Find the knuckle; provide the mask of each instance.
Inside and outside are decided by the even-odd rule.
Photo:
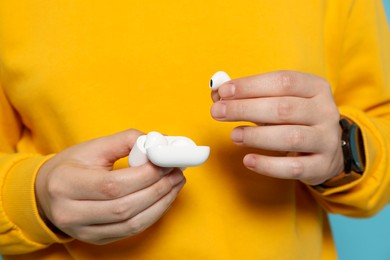
[[[57,227],[62,230],[62,229],[66,229],[72,226],[73,226],[74,222],[73,218],[68,214],[64,214],[64,212],[59,210],[54,210],[51,216],[51,222]]]
[[[125,203],[119,203],[113,208],[112,213],[117,219],[126,219],[130,214],[131,216],[132,212],[131,207],[130,207]]]
[[[290,102],[285,99],[281,99],[278,103],[277,108],[277,115],[279,119],[285,120],[289,118],[290,118],[294,111],[294,107],[291,102]]]
[[[128,232],[130,236],[133,236],[139,234],[145,230],[146,230],[148,226],[147,225],[146,223],[142,221],[138,218],[132,218],[129,222],[129,232]]]
[[[134,128],[130,128],[124,131],[129,135],[137,134],[141,134],[142,133],[138,130]]]
[[[47,193],[49,197],[53,199],[54,198],[60,197],[62,193],[61,189],[62,185],[57,181],[49,181],[51,182],[47,183]]]
[[[289,133],[287,137],[287,144],[290,150],[294,151],[298,150],[303,147],[303,145],[305,142],[305,136],[303,132],[298,128],[293,128]]]
[[[302,179],[304,172],[304,166],[302,162],[298,160],[292,160],[289,166],[289,170],[291,178],[294,179]]]
[[[54,198],[60,197],[67,191],[64,188],[63,177],[60,176],[62,175],[66,175],[69,170],[70,170],[67,166],[63,165],[59,165],[50,173],[50,177],[47,182],[46,185],[47,192],[49,197]]]
[[[106,175],[103,179],[101,183],[99,185],[99,189],[101,193],[102,194],[106,197],[111,199],[120,197],[122,193],[122,187],[119,181],[117,181],[115,177],[112,175]]]
[[[144,133],[136,129],[132,128],[130,128],[125,131],[128,141],[128,143],[134,143],[139,136],[143,134],[144,134]]]
[[[283,70],[278,72],[276,77],[277,85],[280,86],[281,90],[284,92],[288,91],[294,86],[295,80],[293,73],[292,73],[289,71]]]

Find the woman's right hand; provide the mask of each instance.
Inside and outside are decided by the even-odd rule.
[[[135,167],[113,170],[113,164],[119,159],[128,155],[136,140],[142,133],[136,130],[129,130],[81,143],[64,150],[47,161],[39,170],[35,185],[38,205],[42,218],[52,224],[61,231],[74,238],[91,244],[105,244],[136,235],[143,231],[154,223],[165,213],[176,198],[186,180],[181,170],[177,168],[169,169],[157,167],[150,163]]]

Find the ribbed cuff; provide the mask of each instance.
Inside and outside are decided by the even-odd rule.
[[[3,189],[3,203],[4,209],[10,221],[15,224],[18,229],[32,242],[44,245],[49,245],[53,243],[65,243],[72,239],[61,234],[56,234],[49,228],[46,225],[39,215],[35,195],[35,181],[38,171],[42,164],[53,156],[44,156],[26,155],[28,154],[14,158],[12,167],[10,167],[6,177],[5,177]]]

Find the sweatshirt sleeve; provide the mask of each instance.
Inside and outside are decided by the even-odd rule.
[[[376,213],[389,203],[390,199],[390,39],[389,28],[381,0],[355,0],[349,9],[343,36],[343,44],[340,52],[336,84],[334,95],[340,111],[341,115],[350,118],[361,128],[363,135],[366,159],[366,167],[363,177],[352,183],[327,190],[322,194],[314,192],[322,205],[330,212],[356,217],[368,217]]]
[[[54,243],[68,242],[68,238],[63,237],[59,234],[55,234],[48,228],[40,217],[37,208],[34,188],[35,178],[39,167],[51,156],[45,156],[38,154],[25,153],[18,151],[17,147],[24,130],[21,122],[17,114],[8,100],[0,83],[0,185],[1,189],[0,198],[0,254],[20,254],[30,252],[44,248]]]

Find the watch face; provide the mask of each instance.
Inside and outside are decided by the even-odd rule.
[[[352,163],[352,171],[359,173],[363,173],[365,168],[365,156],[363,140],[362,136],[361,131],[357,126],[356,124],[352,124],[350,128],[349,139],[351,155]]]

